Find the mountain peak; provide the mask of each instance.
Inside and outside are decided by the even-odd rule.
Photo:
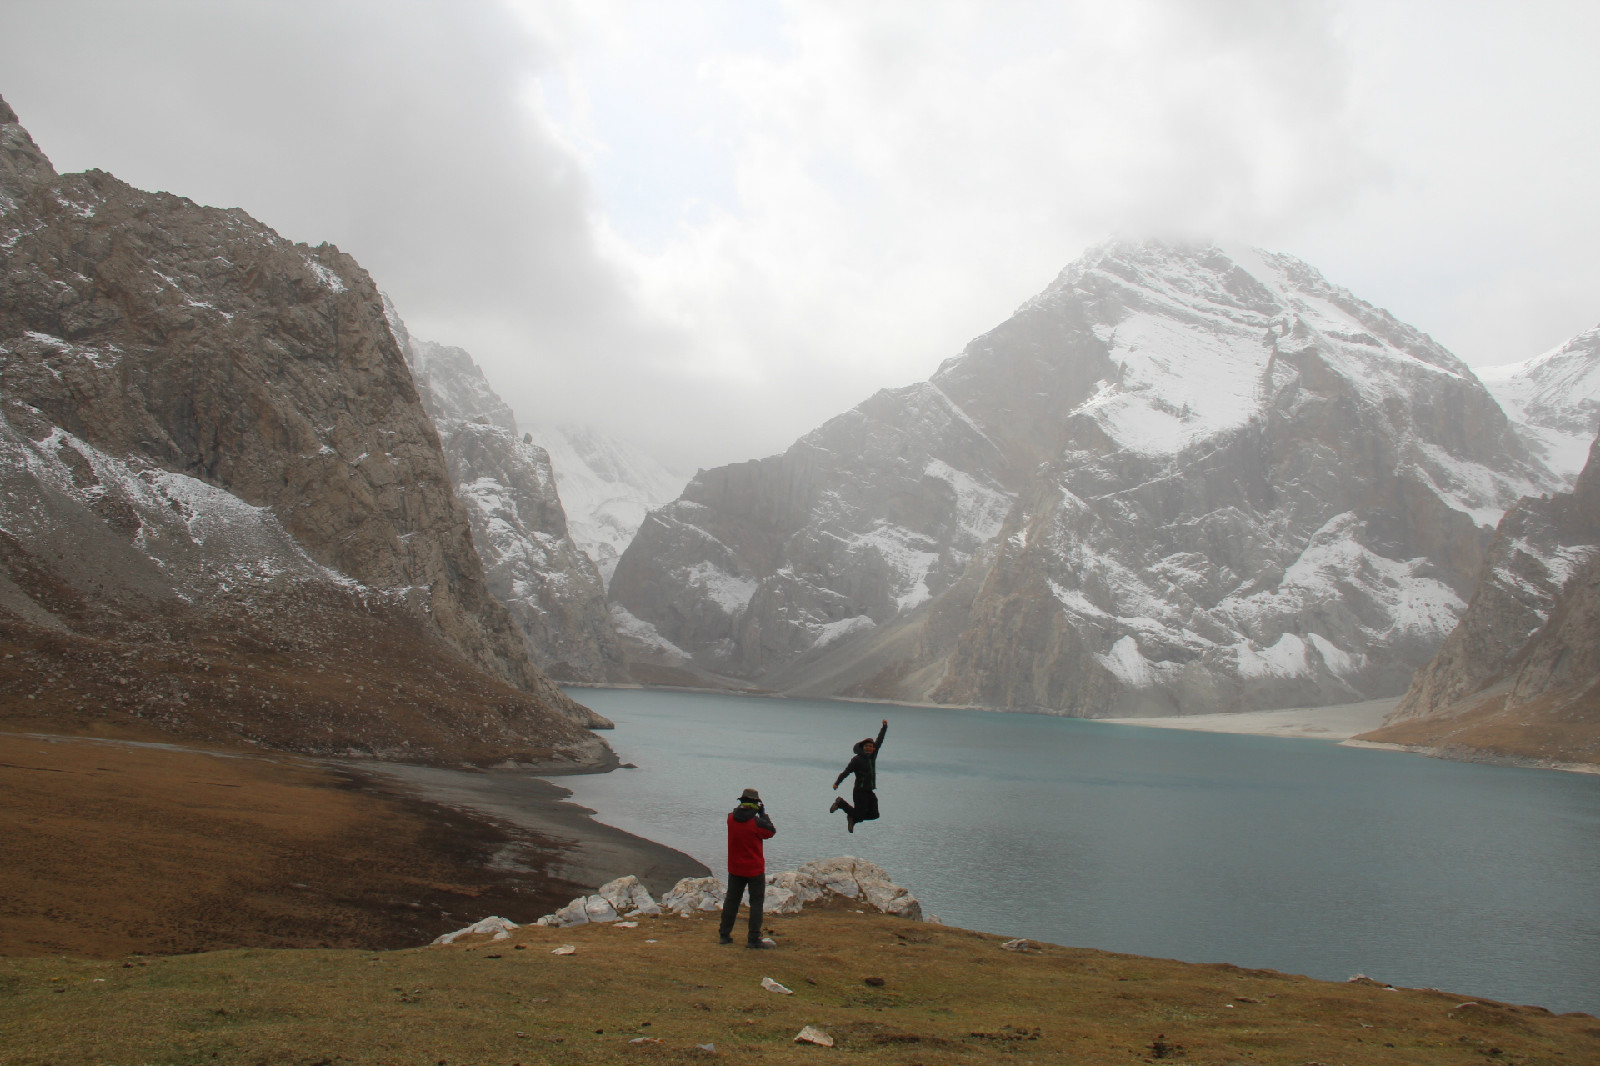
[[[51,181],[57,177],[54,167],[33,140],[10,106],[0,96],[0,190],[19,191],[19,187]]]

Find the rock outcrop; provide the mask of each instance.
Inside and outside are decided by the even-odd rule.
[[[439,433],[457,496],[464,505],[491,594],[509,610],[534,661],[554,679],[585,682],[628,680],[628,676],[606,602],[603,582],[594,561],[572,541],[549,455],[526,435],[519,435],[515,417],[465,350],[413,338],[391,305],[387,308],[390,326],[412,368],[424,404]]]
[[[1502,519],[1467,611],[1433,660],[1417,673],[1408,691],[1384,727],[1359,739],[1413,745],[1465,756],[1503,756],[1549,762],[1600,764],[1600,442],[1596,442],[1572,492],[1524,500]]]
[[[880,912],[919,921],[924,920],[921,905],[912,892],[892,882],[882,866],[850,856],[811,861],[795,870],[768,874],[764,906],[768,915],[798,914],[808,902],[835,900],[848,900],[868,906]],[[664,912],[681,916],[720,912],[726,896],[727,886],[717,877],[682,878],[657,904],[637,878],[630,875],[601,886],[593,895],[577,898],[563,908],[538,920],[541,925],[560,927],[660,915]],[[474,926],[451,936],[478,929]]]
[[[183,708],[182,691],[162,702],[160,677],[130,712],[199,734],[231,733],[313,750],[377,750],[415,757],[499,757],[532,751],[594,762],[610,752],[576,723],[594,720],[531,663],[511,618],[489,592],[433,426],[422,406],[371,280],[355,261],[329,244],[313,248],[288,242],[239,210],[217,210],[169,194],[142,192],[100,171],[58,176],[7,106],[0,101],[0,436],[8,493],[0,502],[0,610],[12,639],[31,649],[14,668],[23,685],[65,673],[50,657],[139,641],[134,660],[204,638],[220,656],[277,656],[275,680],[231,707]],[[314,696],[305,673],[371,674],[361,656],[401,647],[405,659],[385,672],[385,699]]]
[[[1557,487],[1468,368],[1438,344],[1285,255],[1150,243],[1109,243],[1067,268],[1051,286],[923,383],[883,392],[804,437],[780,456],[699,473],[676,502],[651,514],[618,564],[609,594],[641,642],[683,657],[682,674],[698,671],[792,694],[864,696],[1095,716],[1187,713],[1350,701],[1399,693],[1454,626],[1471,592],[1496,520],[1520,496]]]
[[[1533,449],[1554,472],[1570,481],[1576,478],[1588,459],[1590,445],[1600,431],[1600,326],[1580,334],[1546,354],[1523,362],[1475,370]]]

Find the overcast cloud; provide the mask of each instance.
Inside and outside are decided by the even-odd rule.
[[[1115,234],[1213,235],[1295,253],[1481,366],[1527,358],[1600,321],[1600,63],[1600,14],[1591,3],[1284,2],[1280,0],[939,3],[564,0],[117,2],[0,1],[0,90],[61,170],[102,167],[135,184],[247,211],[295,240],[335,242],[367,266],[418,335],[470,348],[525,422],[584,420],[648,446],[684,470],[768,454],[877,389],[918,380],[1037,291],[1087,247]]]

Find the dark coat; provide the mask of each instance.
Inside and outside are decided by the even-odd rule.
[[[856,743],[853,747],[854,754],[847,766],[837,777],[833,786],[836,790],[842,781],[850,775],[855,774],[855,790],[874,791],[876,784],[876,759],[882,748],[883,741],[887,731],[887,723],[885,722],[875,740],[873,753],[869,755],[864,750],[865,740]]]

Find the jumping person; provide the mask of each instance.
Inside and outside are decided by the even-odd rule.
[[[856,743],[853,747],[854,756],[836,779],[833,785],[836,791],[845,777],[854,774],[853,804],[836,795],[828,813],[842,809],[847,813],[847,830],[852,833],[858,822],[879,819],[878,801],[875,793],[876,777],[876,759],[887,730],[887,721],[885,718],[876,739],[868,738]]]
[[[756,789],[745,788],[736,807],[727,817],[729,886],[722,910],[719,937],[720,944],[731,944],[733,930],[742,896],[748,892],[749,903],[748,948],[757,949],[766,947],[761,938],[765,883],[764,840],[775,836],[775,828]]]

